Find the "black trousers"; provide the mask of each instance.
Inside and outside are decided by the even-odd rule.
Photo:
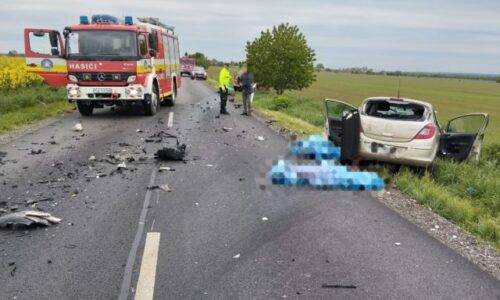
[[[226,108],[228,97],[228,90],[227,88],[223,89],[224,88],[219,88],[219,90],[221,101],[220,106],[221,104],[220,111],[222,113],[227,111]]]

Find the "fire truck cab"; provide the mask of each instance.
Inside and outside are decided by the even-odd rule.
[[[91,115],[94,109],[107,106],[139,103],[143,105],[146,115],[154,115],[161,104],[174,105],[178,91],[181,86],[179,44],[173,28],[165,25],[156,18],[140,18],[134,23],[132,17],[125,17],[124,22],[110,15],[93,15],[90,21],[86,16],[80,17],[80,24],[64,28],[62,36],[57,30],[28,28],[24,30],[24,38],[27,70],[42,76],[50,86],[66,86],[68,102],[76,102],[79,112],[85,116]]]

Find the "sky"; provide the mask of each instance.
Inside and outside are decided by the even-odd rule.
[[[23,27],[44,28],[61,30],[66,26],[79,23],[79,16],[106,13],[121,17],[125,15],[158,17],[165,23],[175,27],[180,40],[181,52],[202,52],[212,58],[227,61],[231,60],[238,61],[245,59],[245,46],[247,41],[255,39],[261,31],[283,22],[297,25],[306,36],[309,44],[316,52],[317,62],[332,68],[359,67],[365,66],[376,70],[500,74],[500,0],[422,0],[416,1],[394,0],[291,0],[285,1],[263,0],[145,0],[141,1],[107,0],[72,1],[68,0],[0,0],[0,54],[13,49],[24,53],[23,38]]]

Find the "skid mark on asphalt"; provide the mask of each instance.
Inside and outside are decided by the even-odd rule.
[[[119,300],[127,300],[129,295],[130,290],[134,264],[136,259],[138,249],[143,236],[146,218],[151,197],[152,192],[151,190],[147,190],[144,201],[139,220],[138,225],[137,231],[131,247],[125,268],[124,273],[122,284],[120,291]],[[149,185],[150,186],[154,184],[156,176],[156,171],[153,171],[150,178]]]
[[[167,124],[167,128],[171,128],[173,125],[174,116],[174,112],[169,112],[168,120]]]
[[[142,260],[135,296],[135,300],[152,300],[154,295],[154,291],[156,271],[158,258],[158,253],[160,241],[160,232],[150,232],[147,233],[144,250]]]

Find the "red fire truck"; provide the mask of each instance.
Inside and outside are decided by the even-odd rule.
[[[91,115],[94,109],[106,106],[139,103],[143,105],[147,115],[154,115],[161,104],[174,105],[178,90],[181,86],[179,44],[173,28],[165,25],[156,18],[138,18],[136,23],[129,15],[122,21],[110,15],[93,15],[90,21],[86,16],[80,17],[80,24],[64,28],[62,36],[57,30],[25,28],[24,33],[26,63],[29,71],[39,74],[52,86],[66,86],[68,100],[76,103],[81,114],[85,116]]]

